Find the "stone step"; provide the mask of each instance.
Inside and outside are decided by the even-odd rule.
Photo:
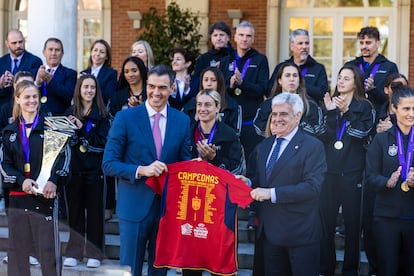
[[[245,269],[251,269],[253,265],[253,259],[254,245],[250,243],[239,243],[238,248],[239,267]],[[105,234],[105,256],[109,259],[115,260],[119,260],[119,252],[120,242],[119,235]],[[7,251],[8,235],[8,229],[4,227],[0,227],[0,251]],[[69,232],[61,231],[59,233],[61,244],[62,252],[65,252],[67,243],[69,239]]]

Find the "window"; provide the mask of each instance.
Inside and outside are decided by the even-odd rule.
[[[319,62],[325,65],[329,80],[336,76],[342,64],[360,55],[358,44],[356,36],[362,27],[367,26],[375,26],[380,30],[381,38],[381,46],[380,53],[386,56],[392,61],[395,57],[397,49],[395,44],[390,43],[390,41],[396,41],[394,28],[395,28],[396,9],[395,2],[388,0],[286,0],[282,13],[282,22],[281,26],[290,26],[281,30],[281,37],[288,38],[290,33],[295,29],[300,28],[307,29],[310,35],[311,55]],[[289,50],[289,40],[285,39],[280,42],[281,55],[280,60],[284,60],[290,55]],[[331,87],[335,86],[334,82]]]

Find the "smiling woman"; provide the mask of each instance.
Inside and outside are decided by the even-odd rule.
[[[54,247],[55,238],[54,233],[54,223],[52,219],[58,212],[54,209],[57,204],[54,200],[57,195],[57,188],[62,182],[62,176],[68,173],[68,158],[66,154],[67,147],[59,154],[50,171],[50,177],[42,184],[38,178],[40,174],[43,159],[44,135],[44,117],[39,113],[40,95],[38,88],[30,80],[23,80],[16,85],[13,112],[13,122],[3,129],[3,158],[2,163],[3,187],[10,188],[10,196],[8,214],[8,221],[10,246],[8,250],[8,275],[31,275],[28,261],[30,253],[35,253],[40,260],[42,275],[60,275],[60,268],[56,262],[59,252],[55,252]],[[38,195],[35,189],[44,185],[42,193]]]
[[[145,101],[147,97],[146,92],[147,74],[147,70],[143,62],[139,57],[132,56],[125,59],[123,63],[119,78],[117,91],[113,94],[110,100],[109,105],[109,110],[112,116],[114,117],[118,111],[140,105]]]
[[[70,238],[66,250],[66,257],[64,266],[76,266],[84,257],[88,258],[87,267],[99,267],[103,252],[104,199],[104,184],[101,166],[106,139],[110,126],[109,117],[104,104],[97,79],[92,75],[84,74],[79,77],[74,92],[74,104],[65,112],[69,119],[78,127],[75,138],[70,142],[71,148],[71,162],[72,176],[69,183],[66,187],[70,233]],[[85,243],[85,235],[87,238]]]

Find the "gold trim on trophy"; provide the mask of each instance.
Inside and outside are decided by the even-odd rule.
[[[410,188],[407,183],[407,181],[405,181],[401,183],[401,190],[405,192],[407,192],[411,189]]]

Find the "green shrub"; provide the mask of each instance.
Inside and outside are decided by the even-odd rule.
[[[197,15],[193,15],[189,9],[183,10],[173,1],[167,8],[165,13],[159,13],[156,8],[153,7],[149,9],[148,13],[143,14],[143,24],[144,30],[142,34],[138,39],[143,39],[149,42],[154,53],[155,63],[158,64],[170,64],[171,55],[170,57],[171,50],[175,47],[182,47],[187,48],[194,52],[197,57],[200,54],[199,43],[202,36],[199,32],[199,30],[201,23]]]

